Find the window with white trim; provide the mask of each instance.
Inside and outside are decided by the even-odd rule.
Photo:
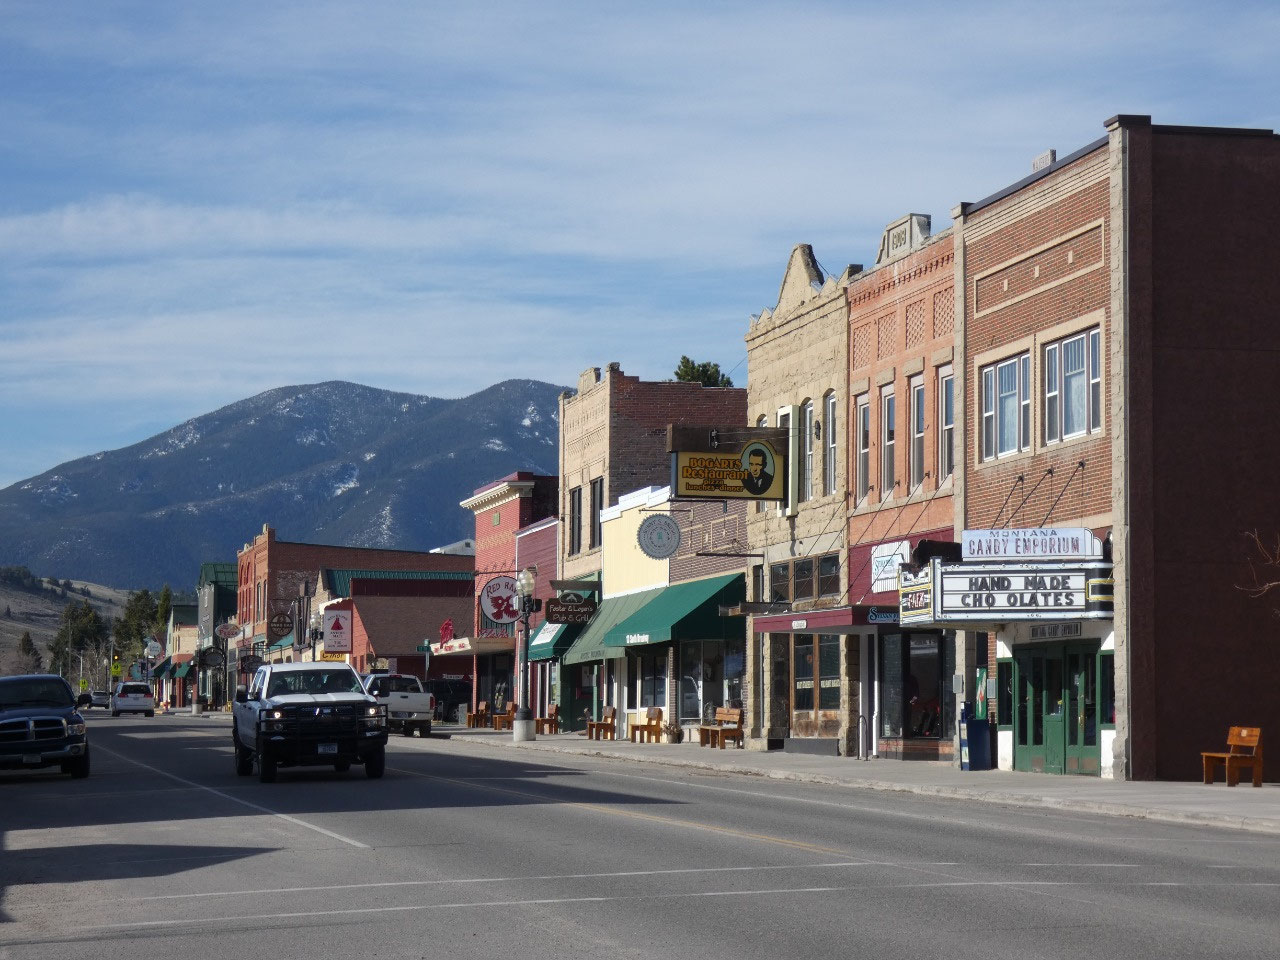
[[[910,485],[913,491],[923,483],[925,472],[925,389],[922,375],[912,376],[909,382],[910,398],[910,433],[911,444],[909,454]]]
[[[811,400],[806,400],[800,410],[800,444],[802,448],[802,470],[797,499],[800,503],[812,499],[813,495],[813,438],[814,408]]]
[[[1101,429],[1101,380],[1100,329],[1094,328],[1046,345],[1043,350],[1044,443],[1051,444]]]
[[[950,365],[938,369],[938,413],[937,417],[939,441],[938,460],[938,479],[939,485],[954,473],[955,458],[954,453],[955,418],[954,395],[954,376]]]
[[[825,398],[824,434],[826,439],[824,455],[824,480],[823,489],[825,495],[831,495],[836,492],[837,470],[837,433],[836,396],[834,392],[829,392]]]
[[[893,495],[895,483],[895,470],[894,457],[896,433],[896,413],[895,398],[893,386],[882,388],[881,395],[881,483],[880,488],[881,500],[887,499]]]
[[[1023,353],[1014,357],[983,367],[980,372],[981,387],[982,457],[983,461],[1013,454],[1030,449],[1030,353]]]
[[[869,398],[864,395],[859,397],[856,404],[857,466],[857,499],[859,503],[867,497],[870,487],[869,458],[870,436]]]

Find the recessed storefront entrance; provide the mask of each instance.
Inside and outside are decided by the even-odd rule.
[[[1014,653],[1013,693],[1014,769],[1048,773],[1100,775],[1102,728],[1114,724],[1113,655],[1101,652],[1099,640],[1075,643],[1015,648]]]

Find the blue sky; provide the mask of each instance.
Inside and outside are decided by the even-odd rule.
[[[773,303],[791,245],[808,241],[829,271],[873,261],[882,226],[906,212],[928,212],[942,230],[956,202],[977,199],[1029,173],[1032,157],[1053,146],[1063,155],[1103,135],[1103,120],[1117,113],[1150,113],[1156,122],[1280,128],[1280,14],[1272,4],[1013,4],[715,3],[153,2],[5,0],[0,18],[0,488],[74,457],[129,444],[191,417],[274,386],[337,379],[438,396],[460,396],[513,376],[570,384],[584,368],[618,360],[629,374],[667,378],[681,353],[718,362],[744,384],[747,317]]]

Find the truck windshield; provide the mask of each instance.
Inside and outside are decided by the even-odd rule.
[[[293,694],[315,694],[358,693],[363,692],[358,675],[349,668],[344,670],[310,670],[278,673],[272,676],[267,693],[268,697],[272,697]]]
[[[0,678],[0,709],[27,706],[66,707],[73,706],[74,702],[69,688],[61,679],[50,677],[20,677],[16,678]]]

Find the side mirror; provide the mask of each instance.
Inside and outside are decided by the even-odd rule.
[[[77,697],[76,706],[79,707],[90,706],[92,703],[92,698],[90,694],[86,693],[82,693]]]
[[[245,703],[248,699],[247,687],[242,684],[236,686],[235,695],[235,702],[240,703]]]

